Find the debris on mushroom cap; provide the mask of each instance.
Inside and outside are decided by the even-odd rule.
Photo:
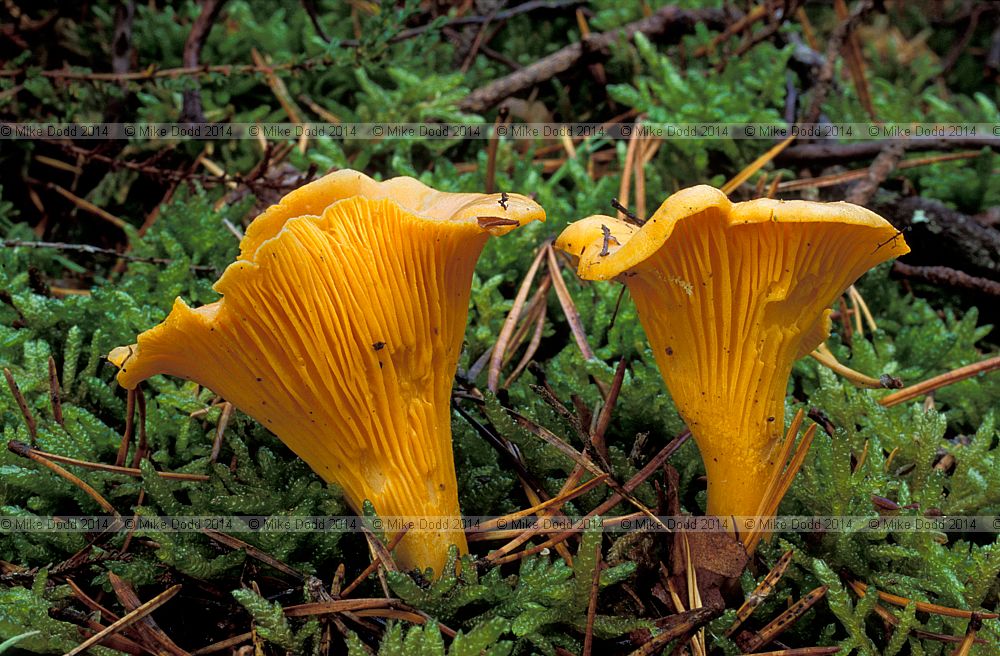
[[[165,322],[141,334],[136,345],[115,349],[108,358],[121,368],[117,380],[128,389],[156,373],[188,378],[208,387],[271,430],[325,480],[339,484],[355,510],[368,498],[381,516],[454,518],[460,515],[451,441],[450,394],[465,329],[472,274],[477,258],[491,231],[473,218],[481,209],[497,215],[499,194],[446,194],[406,178],[377,183],[353,171],[341,171],[297,191],[256,219],[246,233],[240,258],[229,266],[213,288],[224,296],[220,301],[193,310],[178,298]],[[431,567],[440,575],[450,543],[467,550],[463,532],[407,532],[395,552],[401,567]],[[509,194],[507,213],[518,225],[545,218],[541,207],[522,196]]]
[[[671,195],[641,228],[608,216],[593,216],[567,226],[555,245],[578,259],[578,275],[588,280],[620,279],[628,286],[667,387],[698,444],[709,476],[708,512],[717,515],[755,515],[776,466],[777,445],[783,435],[784,397],[793,361],[812,350],[829,335],[829,305],[859,276],[880,262],[909,252],[904,240],[886,220],[861,207],[845,203],[761,200],[732,204],[722,192],[703,185]]]

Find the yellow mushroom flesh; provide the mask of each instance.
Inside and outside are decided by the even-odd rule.
[[[757,515],[767,485],[783,463],[776,462],[784,430],[784,399],[793,361],[815,349],[829,334],[829,305],[860,275],[882,261],[909,252],[904,241],[887,221],[863,208],[845,203],[760,200],[733,204],[720,191],[702,185],[670,196],[642,228],[611,217],[593,216],[568,226],[556,245],[578,259],[581,278],[595,280],[619,279],[628,286],[659,368],[674,401],[699,446],[708,476],[708,513],[721,516]]]
[[[193,310],[178,298],[165,322],[139,335],[136,345],[117,349],[108,357],[121,368],[117,380],[128,389],[156,373],[191,379],[213,390],[268,428],[325,480],[342,486],[348,503],[358,510],[367,498],[381,516],[442,518],[444,527],[453,527],[460,514],[451,440],[450,394],[464,335],[473,269],[487,238],[544,217],[544,211],[529,198],[513,194],[453,194],[438,192],[408,178],[378,183],[354,171],[340,171],[297,191],[256,219],[242,241],[240,258],[228,267],[214,288],[224,297],[216,302]],[[440,575],[449,543],[467,551],[463,533],[446,529],[407,533],[395,551],[401,567],[431,567]]]

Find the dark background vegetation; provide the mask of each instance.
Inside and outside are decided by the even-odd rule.
[[[999,124],[1000,4],[974,1],[740,2],[415,1],[7,2],[0,9],[0,117],[3,121],[298,122],[543,122],[954,122]],[[101,356],[163,319],[177,295],[193,306],[217,299],[210,285],[238,251],[237,230],[291,189],[330,170],[351,167],[381,178],[408,174],[444,191],[506,190],[533,195],[550,218],[490,244],[478,266],[457,390],[486,389],[481,359],[493,343],[537,247],[576,218],[603,212],[627,188],[632,209],[646,216],[672,191],[701,182],[721,186],[776,143],[764,139],[668,140],[634,146],[613,139],[516,141],[454,140],[163,141],[42,139],[0,142],[0,364],[10,370],[37,425],[34,439],[12,392],[0,394],[4,439],[90,463],[114,463],[125,427],[126,398]],[[284,607],[330,599],[372,561],[362,534],[239,534],[249,547],[199,534],[28,534],[0,530],[0,641],[31,633],[0,652],[63,653],[112,621],[94,602],[120,616],[175,585],[181,590],[152,615],[157,623],[127,630],[92,653],[189,651],[243,635],[218,654],[245,648],[270,653],[496,654],[511,653],[668,653],[689,639],[654,641],[677,620],[660,573],[673,548],[665,537],[573,536],[564,548],[495,568],[466,561],[461,574],[435,583],[397,571],[369,577],[345,599],[394,597],[370,615],[285,616]],[[948,142],[796,141],[730,195],[736,200],[760,196],[861,201],[903,229],[914,253],[870,272],[858,285],[879,327],[857,331],[851,303],[842,303],[830,346],[842,361],[869,375],[892,374],[908,384],[997,355],[990,324],[1000,318],[1000,187],[995,137],[979,134]],[[776,590],[744,625],[752,635],[794,601],[823,584],[827,594],[767,648],[839,645],[842,654],[994,654],[1000,652],[1000,623],[930,612],[917,601],[963,610],[997,611],[1000,550],[994,533],[780,535],[763,545],[739,579],[724,590],[726,608],[682,618],[703,628],[710,653],[741,654],[741,645],[723,635],[740,604],[787,549],[795,554]],[[506,405],[582,450],[591,415],[624,357],[624,383],[607,432],[611,478],[627,482],[682,429],[629,300],[616,284],[589,285],[564,268],[542,273],[564,277],[595,357],[585,361],[571,334],[565,306],[550,291],[533,364],[484,404],[460,402],[483,430],[456,413],[453,423],[462,507],[467,514],[501,514],[530,506],[518,473],[482,433],[489,432],[518,447],[523,465],[541,496],[556,495],[575,463],[509,420]],[[860,390],[807,359],[796,365],[786,412],[809,409],[824,425],[781,509],[786,514],[877,516],[881,513],[990,515],[1000,512],[1000,461],[997,424],[1000,377],[985,375],[942,388],[926,399],[886,409],[875,402],[885,391]],[[341,514],[345,503],[274,437],[237,411],[223,428],[220,455],[210,457],[223,409],[211,391],[159,376],[145,386],[145,450],[136,477],[66,464],[121,514]],[[0,457],[0,516],[100,514],[94,498],[38,461],[6,451]],[[686,512],[704,512],[704,475],[696,447],[688,441],[658,471],[635,490],[639,500],[658,510],[673,493]],[[564,506],[568,515],[586,514],[613,493],[602,486]],[[604,563],[594,625],[586,628],[599,543]],[[901,607],[850,590],[856,581],[905,598]],[[208,480],[164,481],[154,469],[208,476]],[[529,346],[526,338],[512,346],[508,377]],[[570,416],[561,415],[536,387],[544,381]],[[971,625],[978,642],[957,653]],[[61,417],[52,408],[53,378],[61,400]]]

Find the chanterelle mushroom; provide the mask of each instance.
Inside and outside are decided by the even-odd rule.
[[[909,250],[899,233],[880,216],[853,204],[768,200],[732,203],[721,191],[702,185],[672,194],[641,228],[608,216],[592,216],[567,226],[556,246],[578,258],[578,275],[587,280],[619,279],[628,286],[662,375],[678,409],[699,445],[708,475],[708,513],[719,516],[756,515],[766,488],[776,469],[777,446],[783,435],[784,399],[793,361],[811,351],[829,335],[829,306],[845,288],[869,268]]]
[[[380,516],[457,518],[459,513],[450,424],[450,393],[464,335],[473,268],[488,237],[545,217],[541,206],[518,194],[494,195],[438,192],[409,177],[377,182],[356,171],[343,170],[300,188],[263,213],[248,228],[238,260],[229,266],[213,288],[224,296],[220,301],[193,310],[178,298],[165,322],[139,335],[136,345],[115,349],[108,358],[121,368],[117,380],[128,389],[156,373],[188,378],[208,387],[269,428],[324,479],[341,485],[350,504],[357,509],[369,498]],[[432,567],[440,575],[449,543],[467,550],[463,533],[414,530],[402,539],[395,554],[401,567]]]

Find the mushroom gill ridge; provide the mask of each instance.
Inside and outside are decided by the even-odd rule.
[[[908,251],[891,224],[865,209],[849,204],[759,200],[733,204],[720,192],[709,187],[695,187],[670,196],[642,228],[606,216],[589,217],[566,228],[556,245],[579,259],[579,274],[586,279],[619,279],[628,286],[665,383],[699,446],[708,476],[710,515],[755,515],[777,465],[775,459],[784,428],[784,397],[793,361],[816,347],[828,335],[828,307],[859,275],[880,262]]]
[[[475,222],[433,220],[414,215],[393,199],[356,196],[327,205],[320,216],[298,216],[285,220],[278,231],[252,248],[252,259],[240,259],[229,266],[215,286],[222,300],[194,310],[178,299],[166,321],[140,335],[136,346],[116,349],[109,358],[121,367],[118,379],[127,388],[158,372],[183,377],[207,386],[270,429],[325,480],[339,484],[355,510],[368,498],[381,516],[456,517],[460,515],[451,443],[450,392],[464,334],[473,268],[490,231]],[[450,542],[467,549],[462,532],[414,532],[403,537],[395,553],[401,567],[432,567],[440,574]],[[545,218],[541,207],[522,205],[518,222]]]

